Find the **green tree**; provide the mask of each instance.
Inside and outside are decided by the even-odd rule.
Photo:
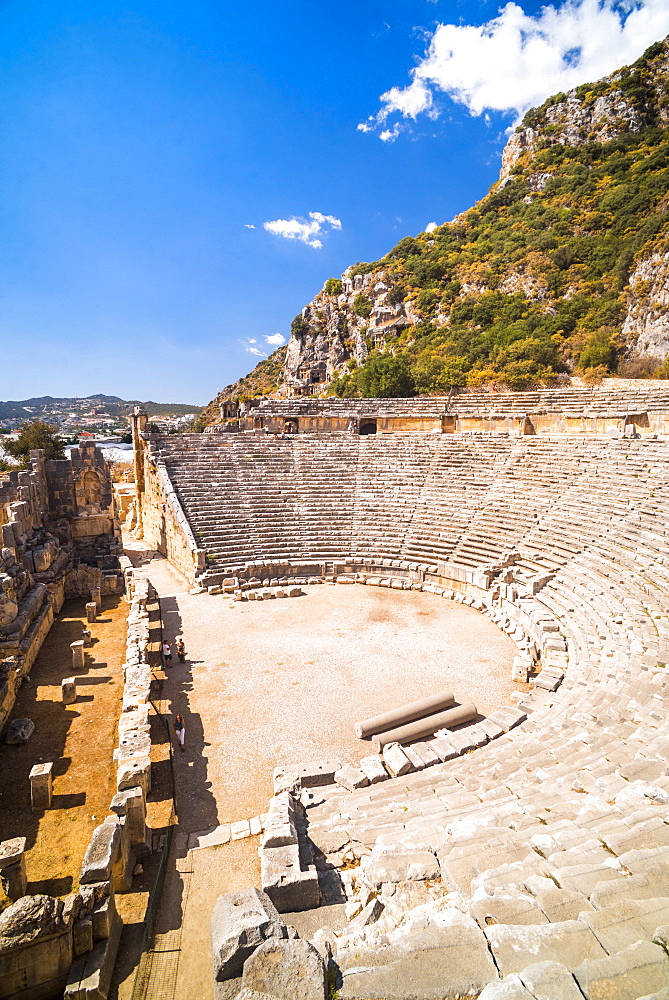
[[[14,441],[9,441],[4,444],[4,450],[11,457],[17,460],[22,467],[26,467],[30,457],[30,451],[43,448],[46,460],[66,458],[62,443],[58,435],[57,427],[40,420],[36,420],[30,423],[22,424],[18,439]]]
[[[325,283],[324,289],[327,295],[337,296],[341,294],[343,289],[342,281],[331,276]]]
[[[369,299],[360,293],[355,296],[353,306],[353,310],[356,315],[366,318],[371,314],[372,309],[372,305]]]
[[[291,321],[291,331],[292,335],[299,339],[308,334],[310,329],[308,323],[300,313]]]
[[[366,398],[390,398],[409,397],[415,395],[415,388],[407,360],[401,357],[373,352],[369,357],[366,363],[353,374],[361,395]]]

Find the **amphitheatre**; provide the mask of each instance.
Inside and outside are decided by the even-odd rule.
[[[60,460],[34,449],[26,468],[0,475],[0,1000],[669,1000],[669,261],[666,238],[669,47],[665,39],[632,66],[533,109],[506,144],[500,181],[475,209],[398,245],[383,261],[349,267],[294,318],[290,342],[208,405],[197,431],[160,435],[141,406],[132,412],[132,466],[121,474],[89,440]],[[397,372],[420,339],[436,352],[414,394],[361,392],[380,373]],[[506,324],[522,332],[497,352],[499,371],[479,365],[481,344]],[[605,377],[623,343],[636,377]],[[468,344],[457,365],[440,349]],[[514,377],[535,386],[511,391]]]
[[[40,967],[54,965],[66,996],[99,996],[110,990],[109,950],[118,958],[112,996],[138,995],[123,972],[124,944],[110,910],[129,915],[140,893],[128,865],[165,856],[154,943],[139,965],[145,995],[170,988],[174,996],[243,996],[242,966],[222,963],[214,985],[207,935],[217,897],[263,888],[276,906],[264,948],[282,949],[312,991],[314,954],[343,998],[484,996],[665,997],[669,914],[669,735],[666,729],[666,665],[669,649],[667,510],[669,388],[659,382],[613,383],[595,388],[410,400],[266,400],[241,408],[235,433],[224,418],[202,434],[154,436],[142,411],[134,415],[136,504],[128,516],[127,556],[113,542],[107,482],[98,466],[103,495],[83,494],[84,465],[72,471],[81,507],[76,532],[107,527],[108,571],[77,568],[83,600],[97,584],[110,602],[124,581],[130,615],[110,817],[92,830],[76,893],[30,896],[31,849],[27,845],[28,892],[13,907],[34,907],[2,931],[3,982],[23,982],[6,996],[57,996],[52,982],[25,988]],[[446,690],[479,710],[469,723],[380,750],[354,734],[355,721]],[[46,463],[34,452],[31,472],[12,474],[4,489],[3,556],[49,551],[39,484],[52,496],[71,463]],[[188,731],[184,756],[175,754],[176,816],[165,816],[166,743],[148,697],[169,717],[181,710]],[[186,640],[186,663],[161,670],[160,636]],[[11,893],[14,864],[2,866],[3,890]],[[57,586],[46,568],[38,585],[53,596]],[[100,454],[89,444],[82,454],[90,470]],[[213,940],[227,953],[215,918]]]

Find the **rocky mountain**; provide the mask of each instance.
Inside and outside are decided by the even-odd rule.
[[[477,205],[435,230],[404,238],[381,261],[354,264],[338,279],[332,278],[294,320],[281,374],[271,386],[261,377],[262,391],[284,394],[399,395],[448,391],[451,386],[499,383],[518,389],[551,382],[574,371],[593,378],[616,371],[624,376],[669,374],[669,214],[669,41],[653,44],[637,62],[599,81],[553,97],[529,113],[510,138],[503,153],[500,179]],[[248,392],[258,369],[220,395]],[[279,371],[278,354],[264,362],[265,375]]]

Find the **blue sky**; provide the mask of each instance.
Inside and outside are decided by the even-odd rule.
[[[669,9],[663,0],[624,6],[585,0],[550,7],[439,0],[292,0],[249,3],[242,0],[105,0],[0,0],[0,293],[1,399],[103,393],[136,398],[205,403],[287,336],[291,319],[330,277],[356,261],[378,259],[400,238],[451,218],[482,196],[497,176],[506,131],[527,106],[555,91],[596,77],[639,55],[648,44],[669,32]]]

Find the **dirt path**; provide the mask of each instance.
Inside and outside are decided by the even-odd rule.
[[[127,604],[121,597],[103,597],[103,609],[96,623],[89,625],[94,643],[87,649],[84,670],[73,671],[70,643],[79,639],[86,621],[85,599],[67,600],[52,627],[33,665],[29,681],[20,688],[11,718],[30,717],[35,723],[35,732],[27,744],[15,746],[0,743],[0,840],[26,836],[28,892],[63,896],[77,888],[80,866],[93,829],[107,814],[116,787],[112,753],[116,743],[116,729],[122,695],[122,665],[125,655]],[[42,814],[31,810],[29,774],[33,764],[54,761],[53,806]],[[61,700],[60,680],[73,674],[77,679],[78,696],[75,705],[64,706]]]
[[[486,618],[471,609],[428,594],[362,587],[312,586],[302,598],[238,604],[220,595],[189,595],[187,582],[165,559],[153,558],[147,565],[148,575],[161,596],[165,636],[172,642],[183,635],[187,652],[186,662],[167,670],[163,692],[165,712],[185,716],[186,750],[174,753],[179,825],[166,881],[158,926],[155,996],[173,996],[183,1000],[213,999],[209,945],[209,922],[215,899],[223,892],[259,883],[258,837],[211,848],[187,851],[188,835],[265,812],[272,789],[272,771],[276,765],[326,759],[355,763],[370,750],[369,743],[356,739],[352,724],[358,719],[440,690],[452,690],[459,701],[474,700],[484,714],[508,700],[514,644]],[[131,977],[117,987],[120,1000],[130,997]]]

